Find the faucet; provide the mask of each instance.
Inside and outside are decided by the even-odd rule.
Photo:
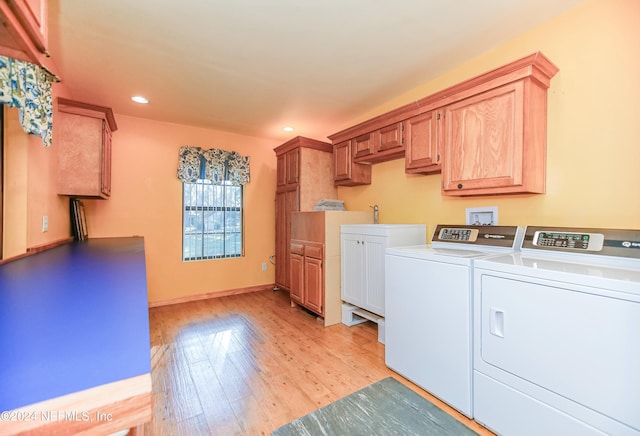
[[[378,205],[372,205],[374,206],[369,206],[373,209],[374,217],[374,224],[379,224],[379,209]]]

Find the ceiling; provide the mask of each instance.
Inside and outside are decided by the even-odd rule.
[[[583,0],[194,0],[188,2],[160,0],[49,0],[49,47],[60,77],[76,100],[112,107],[115,113],[260,137],[284,140],[300,135],[322,140],[372,109],[434,78],[578,4]],[[140,106],[129,99],[134,95],[145,95],[150,104]],[[295,127],[294,133],[283,132],[283,126]]]

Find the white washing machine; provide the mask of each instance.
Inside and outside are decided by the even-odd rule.
[[[622,230],[579,228],[549,228],[528,226],[520,252],[477,260],[474,270],[474,419],[501,435],[640,435],[640,230]]]
[[[473,417],[472,392],[472,304],[473,264],[478,259],[499,253],[511,252],[519,246],[522,235],[521,229],[515,226],[482,226],[438,225],[435,229],[431,245],[387,248],[385,254],[385,305],[386,325],[385,362],[387,366],[469,417]]]

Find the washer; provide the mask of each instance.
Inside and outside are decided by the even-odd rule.
[[[510,435],[640,435],[640,230],[624,230],[527,226],[521,252],[477,260],[474,269],[474,419],[499,434]]]
[[[481,226],[437,225],[430,245],[388,248],[385,253],[385,303],[386,325],[385,362],[387,366],[469,417],[473,417],[472,392],[472,283],[474,262],[484,257],[512,251],[519,246],[522,230],[515,226]]]

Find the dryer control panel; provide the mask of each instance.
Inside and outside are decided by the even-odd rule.
[[[592,255],[610,256],[636,259],[640,259],[640,230],[620,229],[579,228],[561,227],[547,227],[527,226],[521,248],[525,251],[529,250],[554,252],[581,253]]]

